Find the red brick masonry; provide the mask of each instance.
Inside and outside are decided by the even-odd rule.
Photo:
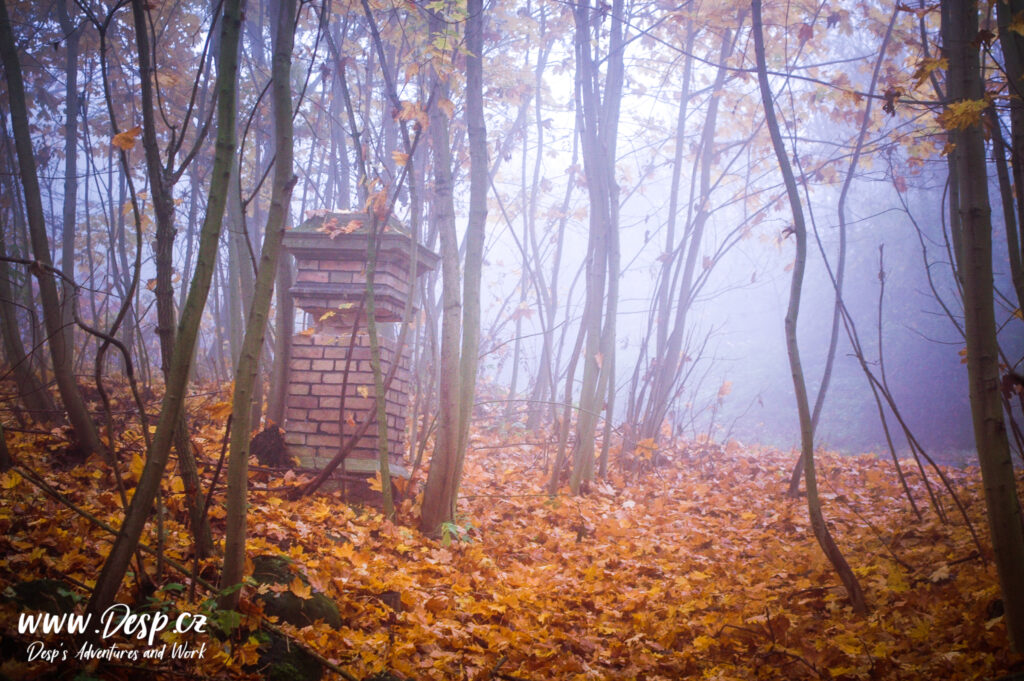
[[[321,469],[334,458],[362,422],[376,410],[375,386],[365,312],[367,242],[371,216],[355,213],[323,214],[286,233],[283,246],[297,259],[297,274],[290,292],[298,306],[317,320],[312,334],[304,332],[294,336],[284,425],[286,441],[303,468]],[[407,346],[398,359],[393,326],[401,321],[412,289],[410,259],[415,252],[417,277],[435,268],[438,257],[419,244],[411,253],[411,237],[393,220],[379,235],[373,288],[382,370],[385,376],[396,360],[400,363],[386,396],[387,438],[392,474],[404,474],[406,415],[410,394],[409,350]],[[371,426],[347,457],[343,471],[371,477],[379,464],[377,425]],[[358,328],[353,335],[357,314],[360,318]]]
[[[375,391],[368,334],[363,327],[357,334],[352,345],[351,324],[346,331],[334,324],[311,335],[294,336],[285,425],[285,438],[292,453],[300,458],[302,467],[321,469],[334,457],[340,447],[339,432],[348,438],[375,407]],[[388,450],[393,463],[400,463],[405,455],[405,424],[410,382],[408,352],[404,352],[401,363],[386,396],[386,409],[388,424]],[[372,426],[349,456],[346,468],[364,471],[377,461],[377,429]],[[380,334],[381,368],[386,376],[395,358],[395,341]],[[347,366],[348,373],[343,412],[341,394]],[[361,466],[356,459],[364,459]]]

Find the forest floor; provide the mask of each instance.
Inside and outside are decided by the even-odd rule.
[[[811,534],[804,500],[784,495],[793,453],[686,443],[659,451],[661,462],[624,475],[613,460],[613,474],[581,497],[545,495],[543,469],[552,452],[495,429],[475,431],[462,490],[461,517],[439,542],[417,532],[413,500],[405,500],[394,523],[370,509],[347,506],[336,492],[288,502],[281,492],[297,483],[294,473],[252,473],[249,556],[285,555],[291,580],[246,590],[241,620],[217,611],[204,589],[189,593],[190,576],[177,573],[170,561],[192,566],[192,542],[186,526],[181,479],[169,475],[165,489],[164,564],[145,558],[153,584],[141,599],[129,575],[119,600],[136,612],[165,610],[170,621],[150,640],[112,636],[95,643],[115,659],[84,661],[85,637],[71,634],[45,636],[19,631],[19,616],[45,606],[35,597],[56,579],[67,588],[54,598],[68,608],[86,598],[111,543],[111,534],[71,507],[116,527],[123,511],[110,468],[98,459],[71,465],[57,436],[8,433],[17,468],[0,477],[0,625],[0,675],[9,678],[243,678],[317,678],[319,656],[349,679],[908,679],[991,679],[1024,670],[1024,659],[1009,652],[987,536],[980,479],[976,468],[944,469],[982,541],[980,553],[959,510],[933,470],[927,473],[946,520],[942,521],[916,468],[904,467],[922,519],[912,511],[890,460],[820,454],[820,483],[831,530],[866,591],[870,613],[856,616]],[[332,602],[341,617],[301,628],[279,622],[284,638],[268,634],[267,599],[288,594],[301,605],[318,599]],[[219,455],[224,415],[209,405],[195,408],[203,478],[210,480]],[[141,437],[127,425],[118,432],[130,452],[121,465],[129,491],[141,468]],[[204,633],[173,634],[177,612],[206,613],[210,619]],[[219,497],[210,508],[215,536],[222,533],[224,513]],[[199,576],[216,581],[217,559],[198,562]],[[314,656],[279,664],[283,650],[311,650]],[[30,471],[42,477],[63,500],[44,495]],[[166,643],[162,661],[142,657]],[[143,542],[158,546],[155,522]],[[42,660],[41,649],[58,652],[56,661]]]

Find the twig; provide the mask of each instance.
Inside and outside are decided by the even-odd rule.
[[[494,678],[498,673],[500,669],[507,661],[507,655],[502,655],[495,664],[492,668],[490,672],[490,678]]]
[[[836,500],[857,516],[872,532],[888,551],[893,559],[897,563],[911,574],[917,573],[917,569],[912,566],[897,555],[890,543],[884,539],[881,532],[877,529],[873,523],[864,516],[849,502],[844,500],[831,483],[828,478],[823,476],[822,478],[824,482],[835,495]]]

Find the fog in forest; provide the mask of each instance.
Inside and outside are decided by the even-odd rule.
[[[1024,526],[1021,522],[1024,384],[1024,3],[1004,1],[616,0],[0,0],[0,658],[0,678],[124,678],[577,681],[581,679],[1020,679],[1024,667]],[[123,631],[90,634],[88,624],[121,612]]]
[[[941,210],[946,190],[943,169],[932,162],[914,179],[915,184],[901,198],[883,172],[852,182],[848,201],[849,249],[843,299],[851,315],[868,367],[880,377],[883,369],[901,416],[919,442],[938,460],[960,464],[971,461],[973,443],[961,336],[943,308],[956,301]],[[788,222],[774,217],[732,246],[721,258],[693,306],[690,342],[702,348],[673,416],[673,428],[687,438],[733,439],[790,450],[800,440],[783,327],[792,264],[792,241],[780,237]],[[658,274],[659,238],[665,227],[669,183],[664,176],[642,182],[642,197],[631,196],[622,207],[623,262],[616,380],[621,394],[628,394],[633,367],[649,323]],[[492,380],[506,389],[512,379],[510,318],[521,317],[522,369],[528,376],[536,370],[542,326],[536,322],[529,302],[521,303],[524,313],[509,312],[520,298],[519,238],[511,236],[501,208],[492,200],[491,211],[499,215],[488,241],[484,315],[492,327],[503,330],[491,342],[498,349],[485,359]],[[889,451],[879,409],[844,327],[840,324],[835,369],[817,433],[819,446],[849,453]],[[806,275],[799,328],[812,395],[819,388],[830,336],[836,289],[816,245]],[[834,272],[837,246],[836,187],[819,188],[812,203],[821,245]],[[585,223],[578,219],[571,229],[566,272],[576,272],[586,247]],[[899,422],[884,408],[894,447],[902,456],[909,449]],[[736,224],[727,208],[713,220],[715,233],[726,239]],[[1024,340],[1012,327],[1003,335],[1010,356],[1019,356]],[[543,159],[542,176],[558,177],[559,162]],[[997,284],[1007,290],[1011,287],[1005,265],[997,273]],[[571,282],[564,282],[562,296],[571,295]],[[619,419],[624,411],[621,400],[617,406]],[[702,258],[716,254],[708,248]]]
[[[614,426],[631,418],[628,405],[651,379],[655,306],[663,276],[678,279],[692,248],[695,284],[665,300],[669,308],[685,309],[684,379],[675,384],[664,429],[687,437],[794,448],[800,439],[783,329],[794,246],[778,174],[768,164],[764,123],[750,69],[749,35],[716,28],[683,34],[689,47],[654,28],[632,33],[622,60],[623,79],[616,159],[608,167],[617,185],[617,237],[620,243],[614,362]],[[961,338],[945,312],[961,316],[951,272],[944,160],[932,154],[937,143],[925,124],[928,108],[907,104],[885,113],[877,94],[848,189],[842,185],[866,99],[842,93],[897,87],[896,61],[913,52],[908,44],[890,42],[880,82],[870,81],[882,16],[867,11],[868,22],[855,31],[845,10],[792,46],[794,64],[819,74],[814,82],[778,79],[793,159],[818,163],[802,190],[813,228],[798,332],[812,401],[822,380],[832,326],[834,291],[815,237],[834,268],[838,257],[837,201],[844,190],[848,229],[844,298],[869,368],[885,380],[900,414],[922,444],[953,461],[972,447]],[[481,380],[516,393],[507,413],[522,414],[561,399],[536,386],[546,361],[562,383],[585,306],[589,205],[580,144],[571,42],[563,39],[565,8],[541,6],[493,15],[506,34],[488,33],[484,112],[491,160],[482,302]],[[354,147],[344,137],[359,132],[376,190],[395,195],[394,215],[408,225],[413,211],[396,155],[403,144],[398,122],[428,123],[427,109],[394,118],[387,81],[373,82],[375,50],[341,14],[326,45],[317,31],[299,33],[291,77],[293,96],[299,97],[295,157],[299,176],[289,204],[289,224],[296,226],[311,214],[357,208],[362,195]],[[243,263],[258,256],[274,133],[267,101],[248,83],[239,92],[249,110],[238,126],[245,157],[242,184],[232,183],[214,288],[199,340],[197,376],[225,379],[237,354],[250,280]],[[84,53],[81,89],[84,139],[76,145],[79,223],[74,270],[94,294],[90,307],[108,321],[115,298],[97,304],[94,291],[122,290],[131,277],[130,191],[109,139],[98,61]],[[886,448],[878,407],[841,322],[835,366],[817,433],[818,445],[849,452]],[[209,162],[200,157],[174,187],[173,296],[180,308],[193,262]],[[463,240],[469,211],[463,102],[452,94],[451,104],[456,231]],[[53,159],[45,170],[45,201],[58,266],[62,247],[60,144],[40,134],[36,145]],[[60,80],[32,72],[34,124],[41,132],[64,112]],[[127,325],[152,328],[155,263],[150,234],[144,237],[137,305]],[[208,116],[212,72],[206,71],[188,103],[188,89],[162,103],[164,118],[188,105],[194,127]],[[201,34],[182,34],[157,55],[158,69],[173,59],[211,59]],[[118,130],[139,122],[130,71],[114,76]],[[268,36],[271,14],[261,9],[244,24],[243,40],[254,74],[269,67],[254,41],[261,30]],[[417,176],[419,230],[436,250],[431,200],[432,175]],[[409,103],[429,94],[415,59],[402,67],[395,97]],[[353,111],[346,113],[339,76],[339,31],[354,31],[343,45],[368,71],[348,65]],[[148,179],[141,173],[134,187],[145,231],[154,229]],[[1008,324],[1002,332],[1008,358],[1020,356],[1021,336]],[[5,246],[17,254],[26,242],[15,218]],[[427,163],[428,129],[423,128],[412,158]],[[131,132],[129,167],[142,173],[142,155]],[[1010,290],[1006,262],[996,259],[997,289]],[[884,408],[898,451],[907,446],[888,406]],[[707,203],[703,237],[693,239],[703,194]],[[435,272],[423,291],[439,303],[441,283]],[[185,88],[178,73],[156,82],[162,89]],[[550,332],[558,353],[544,358],[542,336]],[[676,244],[665,246],[667,224],[674,209]],[[718,130],[707,128],[713,91]],[[880,247],[884,247],[884,298],[880,298]],[[142,362],[156,366],[157,348],[150,345]],[[7,201],[8,215],[17,218],[21,201]],[[189,26],[209,19],[201,12],[189,15]],[[299,314],[296,331],[316,322]],[[813,104],[794,115],[796,99]],[[715,150],[703,160],[707,134]],[[112,30],[126,40],[128,24]]]

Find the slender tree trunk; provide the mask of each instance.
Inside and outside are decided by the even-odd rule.
[[[262,249],[236,375],[233,399],[231,446],[227,467],[227,508],[225,539],[225,556],[220,584],[222,590],[240,583],[244,573],[249,445],[250,441],[252,392],[257,378],[280,251],[288,215],[288,206],[296,178],[293,171],[293,132],[290,81],[291,55],[294,39],[296,0],[281,0],[276,8],[277,21],[272,69],[272,93],[276,154],[271,204],[268,213]],[[220,606],[232,610],[237,608],[240,592],[234,590],[220,599]]]
[[[228,328],[231,372],[235,370],[239,362],[245,326],[244,310],[248,307],[248,297],[252,290],[251,280],[252,274],[248,249],[242,230],[243,226],[238,170],[237,166],[232,168],[232,173],[228,188],[227,220],[228,226],[228,258],[227,275],[224,282],[227,287],[228,300],[227,311],[229,318]]]
[[[585,2],[574,7],[577,111],[590,209],[590,228],[587,259],[586,302],[580,331],[586,335],[583,358],[583,376],[580,394],[580,411],[577,422],[577,439],[570,486],[574,494],[578,494],[593,477],[596,425],[604,400],[614,346],[614,321],[617,291],[617,272],[611,270],[617,247],[618,188],[615,179],[615,151],[622,86],[624,75],[623,0],[614,0],[611,15],[612,24],[603,93],[600,86],[599,65],[592,28],[594,21],[593,9]]]
[[[1011,165],[1016,193],[1017,220],[1007,219],[1006,224],[1008,255],[1012,281],[1017,297],[1017,305],[1024,309],[1024,244],[1021,240],[1019,226],[1024,220],[1024,96],[1024,38],[1011,27],[1015,17],[1019,17],[1024,10],[1024,0],[1001,0],[996,3],[999,29],[999,42],[1002,50],[1007,78],[1010,82],[1010,96],[1009,101],[1011,130],[1010,151]],[[1003,164],[1000,158],[997,163]]]
[[[544,74],[551,49],[549,45],[540,47],[534,68],[533,117],[536,139],[532,176],[529,185],[529,198],[524,197],[524,248],[529,248],[533,255],[532,276],[537,292],[538,315],[542,327],[541,353],[530,397],[531,402],[527,407],[527,430],[536,429],[545,410],[540,403],[548,396],[553,404],[556,397],[553,391],[548,392],[553,383],[551,375],[552,319],[554,303],[544,280],[542,253],[537,240],[537,219],[545,143],[545,127],[543,113]],[[547,21],[546,8],[542,3],[538,8],[538,39],[542,44],[546,35]],[[523,142],[523,192],[527,192],[526,173],[526,160],[529,137],[524,125]],[[524,273],[527,265],[527,254],[524,250]],[[520,332],[517,318],[517,345]],[[573,183],[570,176],[566,186],[571,187]],[[527,113],[525,107],[522,112],[525,121]],[[556,259],[560,249],[556,248]]]
[[[199,165],[193,161],[188,168],[189,206],[185,238],[186,251],[184,260],[181,265],[183,281],[187,281],[192,262],[195,245],[195,227],[197,220],[198,207],[200,192],[200,176],[198,171]],[[199,121],[206,121],[209,103],[210,76],[207,70],[199,95],[199,102],[196,115]],[[184,306],[187,289],[183,284],[180,288],[178,307]],[[219,33],[216,33],[211,42],[211,53],[216,52]],[[212,60],[213,53],[208,60]],[[214,25],[211,30],[215,29]]]
[[[393,487],[390,475],[390,457],[388,445],[388,427],[386,409],[386,397],[382,367],[376,313],[374,289],[378,247],[378,235],[386,223],[381,223],[388,218],[386,214],[382,216],[375,214],[369,228],[366,273],[365,299],[368,337],[371,356],[371,366],[374,382],[374,402],[377,430],[378,466],[381,480],[382,508],[385,517],[390,518],[394,516],[394,506]],[[400,363],[400,353],[396,353],[392,359],[393,363]],[[357,329],[353,333],[354,340]]]
[[[11,468],[13,464],[13,461],[6,443],[6,439],[2,422],[0,422],[0,473],[5,472]]]
[[[576,172],[570,170],[567,180],[555,236],[555,251],[552,259],[550,279],[547,283],[548,301],[546,328],[549,332],[544,335],[541,358],[541,373],[531,399],[540,401],[544,393],[541,376],[547,383],[547,392],[550,396],[551,404],[549,411],[552,424],[556,423],[558,418],[556,405],[557,393],[556,379],[561,351],[561,343],[556,350],[552,336],[559,305],[559,296],[558,283],[565,243],[565,234],[568,221],[570,201],[576,182]],[[579,152],[578,129],[573,134],[573,149],[570,168],[577,166]],[[532,412],[527,424],[528,429],[537,428],[540,412]],[[539,255],[540,249],[534,244],[533,251]],[[541,270],[542,265],[538,256],[537,270]],[[537,113],[539,119],[540,114],[539,109]]]
[[[242,0],[224,0],[217,81],[218,99],[216,148],[207,205],[207,211],[200,233],[200,242],[192,283],[178,327],[166,388],[156,429],[138,484],[117,537],[99,575],[87,608],[88,613],[97,615],[105,610],[115,599],[129,562],[137,547],[163,478],[173,437],[183,409],[185,391],[198,332],[212,277],[223,218],[228,180],[236,151],[235,128],[239,33],[241,21]]]
[[[1024,651],[1024,529],[999,389],[999,351],[994,308],[991,213],[983,126],[980,118],[970,125],[949,131],[958,175],[960,246],[959,271],[963,285],[964,329],[967,346],[967,369],[973,426],[984,488],[989,526],[1011,645],[1018,651]],[[943,4],[942,19],[943,53],[949,65],[947,76],[948,103],[983,100],[985,94],[982,80],[978,43],[978,4],[972,0],[951,0]]]
[[[55,376],[62,401],[80,447],[88,454],[104,452],[104,448],[73,374],[72,367],[73,353],[63,329],[63,314],[54,274],[50,269],[52,265],[39,183],[31,142],[32,138],[20,62],[5,0],[0,0],[0,52],[7,78],[11,119],[19,170],[25,198],[25,206],[34,257],[41,265],[34,273],[38,281],[43,307],[44,322],[48,336]],[[75,301],[64,299],[64,305],[72,305]]]
[[[450,135],[447,116],[435,105],[430,112],[429,128],[434,158],[434,219],[440,237],[442,288],[442,325],[440,351],[438,427],[434,450],[427,478],[421,511],[421,528],[425,533],[437,535],[443,523],[452,521],[453,500],[457,489],[460,396],[459,355],[461,332],[462,305],[459,287],[461,280],[454,209]],[[430,15],[431,34],[445,30],[441,20],[435,15]],[[435,75],[436,98],[444,97],[446,90],[439,75]]]
[[[986,116],[992,132],[991,136],[993,156],[993,164],[996,170],[999,189],[999,194],[1007,240],[1011,279],[1017,295],[1017,305],[1024,309],[1024,271],[1022,267],[1021,252],[1017,219],[1014,185],[1011,181],[1010,173],[1007,169],[1007,148],[1003,139],[998,112],[993,103],[986,111]]]
[[[143,0],[132,0],[132,7],[141,82],[141,107],[143,122],[142,141],[146,160],[156,227],[154,246],[156,274],[154,293],[156,298],[157,318],[157,333],[160,341],[161,357],[161,367],[165,375],[168,371],[174,343],[175,319],[172,278],[173,274],[173,246],[175,237],[173,183],[161,163],[155,116],[154,85],[155,67],[152,61],[151,37],[149,32],[147,11]]]
[[[171,170],[173,155],[168,159],[167,169],[161,162],[154,108],[155,66],[152,61],[153,53],[146,6],[143,0],[132,0],[132,7],[141,80],[141,106],[143,121],[142,143],[145,154],[156,225],[155,245],[157,332],[160,345],[161,370],[167,382],[175,339],[176,316],[173,285],[174,266],[173,249],[176,233],[174,222],[174,181]],[[187,423],[183,414],[178,423],[174,441],[193,533],[196,540],[196,549],[202,555],[208,555],[212,549],[212,540],[208,520],[203,511],[205,504],[199,491],[198,467],[188,434]]]
[[[77,146],[80,99],[78,91],[78,64],[80,32],[71,20],[65,0],[57,0],[56,5],[61,29],[65,36],[65,113],[64,136],[65,170],[62,204],[62,220],[61,269],[68,276],[77,281],[75,263],[76,210],[78,194],[78,150]],[[74,347],[74,323],[72,306],[65,304],[62,310],[64,342],[67,347]],[[68,282],[62,282],[63,300],[71,300],[73,293]]]
[[[281,426],[284,421],[286,391],[288,386],[292,344],[295,322],[295,304],[290,292],[292,281],[291,256],[282,253],[278,261],[278,276],[276,288],[276,310],[277,316],[274,354],[270,385],[270,393],[268,398],[267,421]]]
[[[30,419],[42,424],[55,423],[58,415],[48,389],[36,374],[24,347],[16,313],[15,299],[11,284],[12,269],[7,262],[0,262],[0,327],[3,343],[4,353],[12,371],[16,386],[24,406],[28,410]],[[0,258],[7,256],[4,234],[0,230]]]
[[[871,119],[874,97],[868,97],[866,101],[860,129],[854,149],[840,193],[837,208],[839,243],[834,285],[835,295],[830,337],[825,366],[812,412],[811,421],[812,431],[816,433],[818,423],[825,403],[831,378],[838,343],[842,301],[842,295],[845,271],[847,230],[846,203],[849,191],[856,173]],[[876,89],[881,69],[896,20],[902,10],[896,8],[893,12],[875,64],[868,92],[873,95]],[[803,458],[799,458],[790,476],[789,496],[797,498],[803,467]]]
[[[487,135],[483,102],[483,42],[484,13],[483,0],[467,0],[466,43],[466,115],[470,162],[469,215],[466,233],[466,248],[464,274],[462,341],[460,365],[459,423],[458,454],[455,478],[455,487],[450,501],[452,518],[455,517],[457,494],[467,448],[474,403],[479,354],[481,282],[487,213],[488,171]]]
[[[761,13],[761,0],[752,0],[753,31],[758,78],[766,120],[779,166],[783,176],[793,217],[796,252],[792,274],[789,303],[785,320],[786,343],[798,408],[801,437],[801,449],[804,460],[809,514],[812,527],[819,544],[843,583],[854,611],[859,614],[865,613],[867,609],[862,590],[856,577],[832,537],[824,518],[818,493],[814,457],[814,447],[810,408],[797,339],[797,323],[807,251],[807,232],[797,186],[775,114],[773,98],[768,80]]]
[[[659,331],[657,356],[654,361],[657,369],[651,373],[651,381],[644,418],[638,437],[658,439],[666,415],[678,390],[685,351],[687,320],[697,292],[694,280],[699,274],[698,263],[704,241],[704,233],[710,214],[710,196],[712,189],[712,175],[720,95],[711,95],[701,137],[701,152],[694,164],[695,171],[699,166],[699,192],[694,204],[696,215],[687,223],[679,250],[685,253],[681,275],[675,295],[674,317],[670,314],[664,317],[663,322],[666,327],[672,322],[666,341],[661,342],[663,331]],[[732,52],[735,43],[729,30],[724,37],[718,57],[719,67],[712,90],[717,93],[723,91],[727,71],[726,62]],[[675,276],[664,285],[671,290],[674,286]],[[745,21],[745,12],[741,12],[738,24]],[[671,266],[665,270],[665,277],[675,268]],[[680,147],[684,144],[682,136],[677,140]]]

